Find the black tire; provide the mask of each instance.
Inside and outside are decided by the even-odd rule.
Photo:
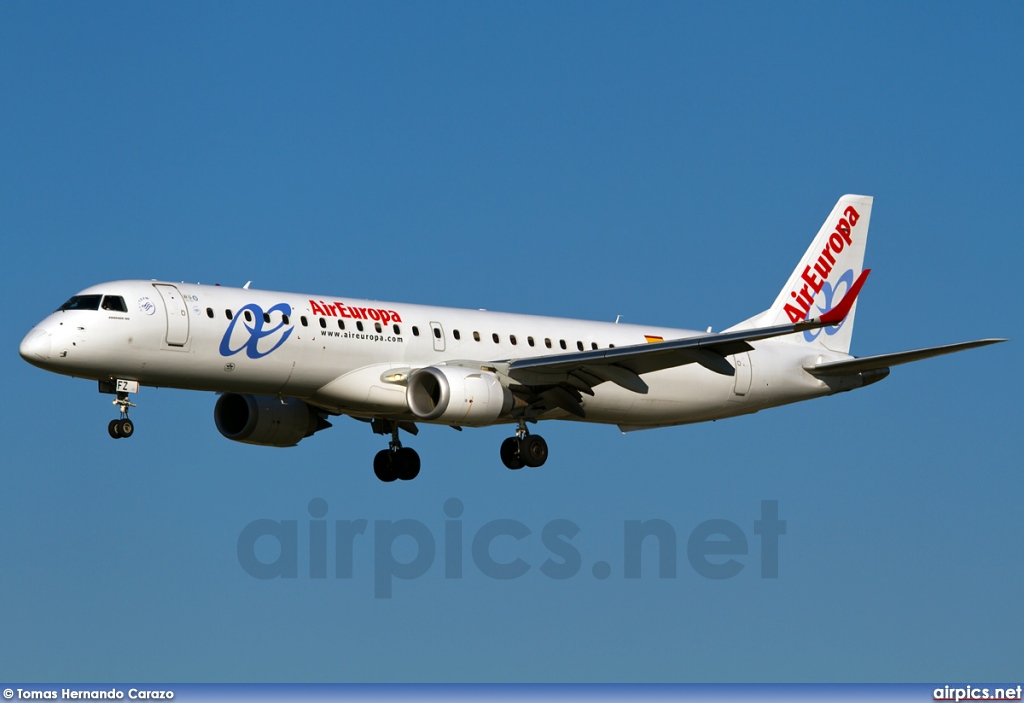
[[[420,459],[417,452],[411,448],[403,447],[396,452],[394,458],[393,465],[395,473],[398,479],[406,481],[415,479],[419,475],[421,464]]]
[[[132,436],[134,432],[134,424],[128,419],[126,418],[119,421],[117,421],[119,434],[123,438],[127,438]]]
[[[523,460],[526,465],[532,468],[539,467],[543,465],[548,457],[548,448],[545,440],[540,435],[529,435],[523,439],[520,451]]]
[[[120,432],[120,420],[113,420],[108,423],[108,433],[111,438],[118,439],[121,437]]]
[[[501,460],[508,469],[513,470],[521,469],[525,465],[523,461],[520,457],[520,448],[518,439],[515,437],[510,437],[503,441],[500,448],[500,452]]]
[[[394,464],[392,452],[388,449],[379,451],[375,456],[373,464],[374,472],[377,478],[383,482],[394,482],[397,478],[394,469]]]

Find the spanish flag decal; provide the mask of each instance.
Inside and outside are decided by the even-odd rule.
[[[650,343],[654,343],[663,342],[664,338],[661,336],[645,335],[646,342]]]

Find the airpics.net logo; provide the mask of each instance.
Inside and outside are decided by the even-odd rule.
[[[302,519],[256,519],[244,526],[237,539],[237,557],[243,572],[258,580],[311,578],[351,580],[372,575],[374,598],[392,599],[397,581],[408,581],[430,576],[461,580],[471,569],[484,577],[504,581],[523,578],[532,573],[548,579],[561,581],[588,574],[599,581],[618,574],[625,579],[677,579],[679,552],[684,550],[688,567],[699,577],[714,580],[730,580],[758,561],[761,579],[779,578],[780,538],[786,534],[787,522],[779,518],[778,500],[761,500],[759,515],[743,526],[727,519],[706,519],[683,533],[663,519],[625,520],[615,541],[622,561],[587,560],[576,541],[585,530],[570,519],[550,519],[537,530],[517,519],[470,520],[465,517],[465,505],[457,497],[447,500],[433,526],[417,519],[369,520],[364,518],[328,520],[329,507],[325,499],[312,498]]]

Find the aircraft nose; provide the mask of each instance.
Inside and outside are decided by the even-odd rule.
[[[36,363],[40,361],[45,361],[49,359],[51,350],[51,336],[49,332],[42,328],[36,327],[27,334],[20,344],[19,351],[21,357],[30,363]]]

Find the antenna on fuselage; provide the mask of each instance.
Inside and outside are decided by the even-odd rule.
[[[620,319],[622,316],[622,314],[618,314],[615,319],[614,323],[617,324],[619,323]]]
[[[248,290],[251,283],[252,283],[251,279],[250,281],[246,281],[248,282],[243,286],[243,289]]]

